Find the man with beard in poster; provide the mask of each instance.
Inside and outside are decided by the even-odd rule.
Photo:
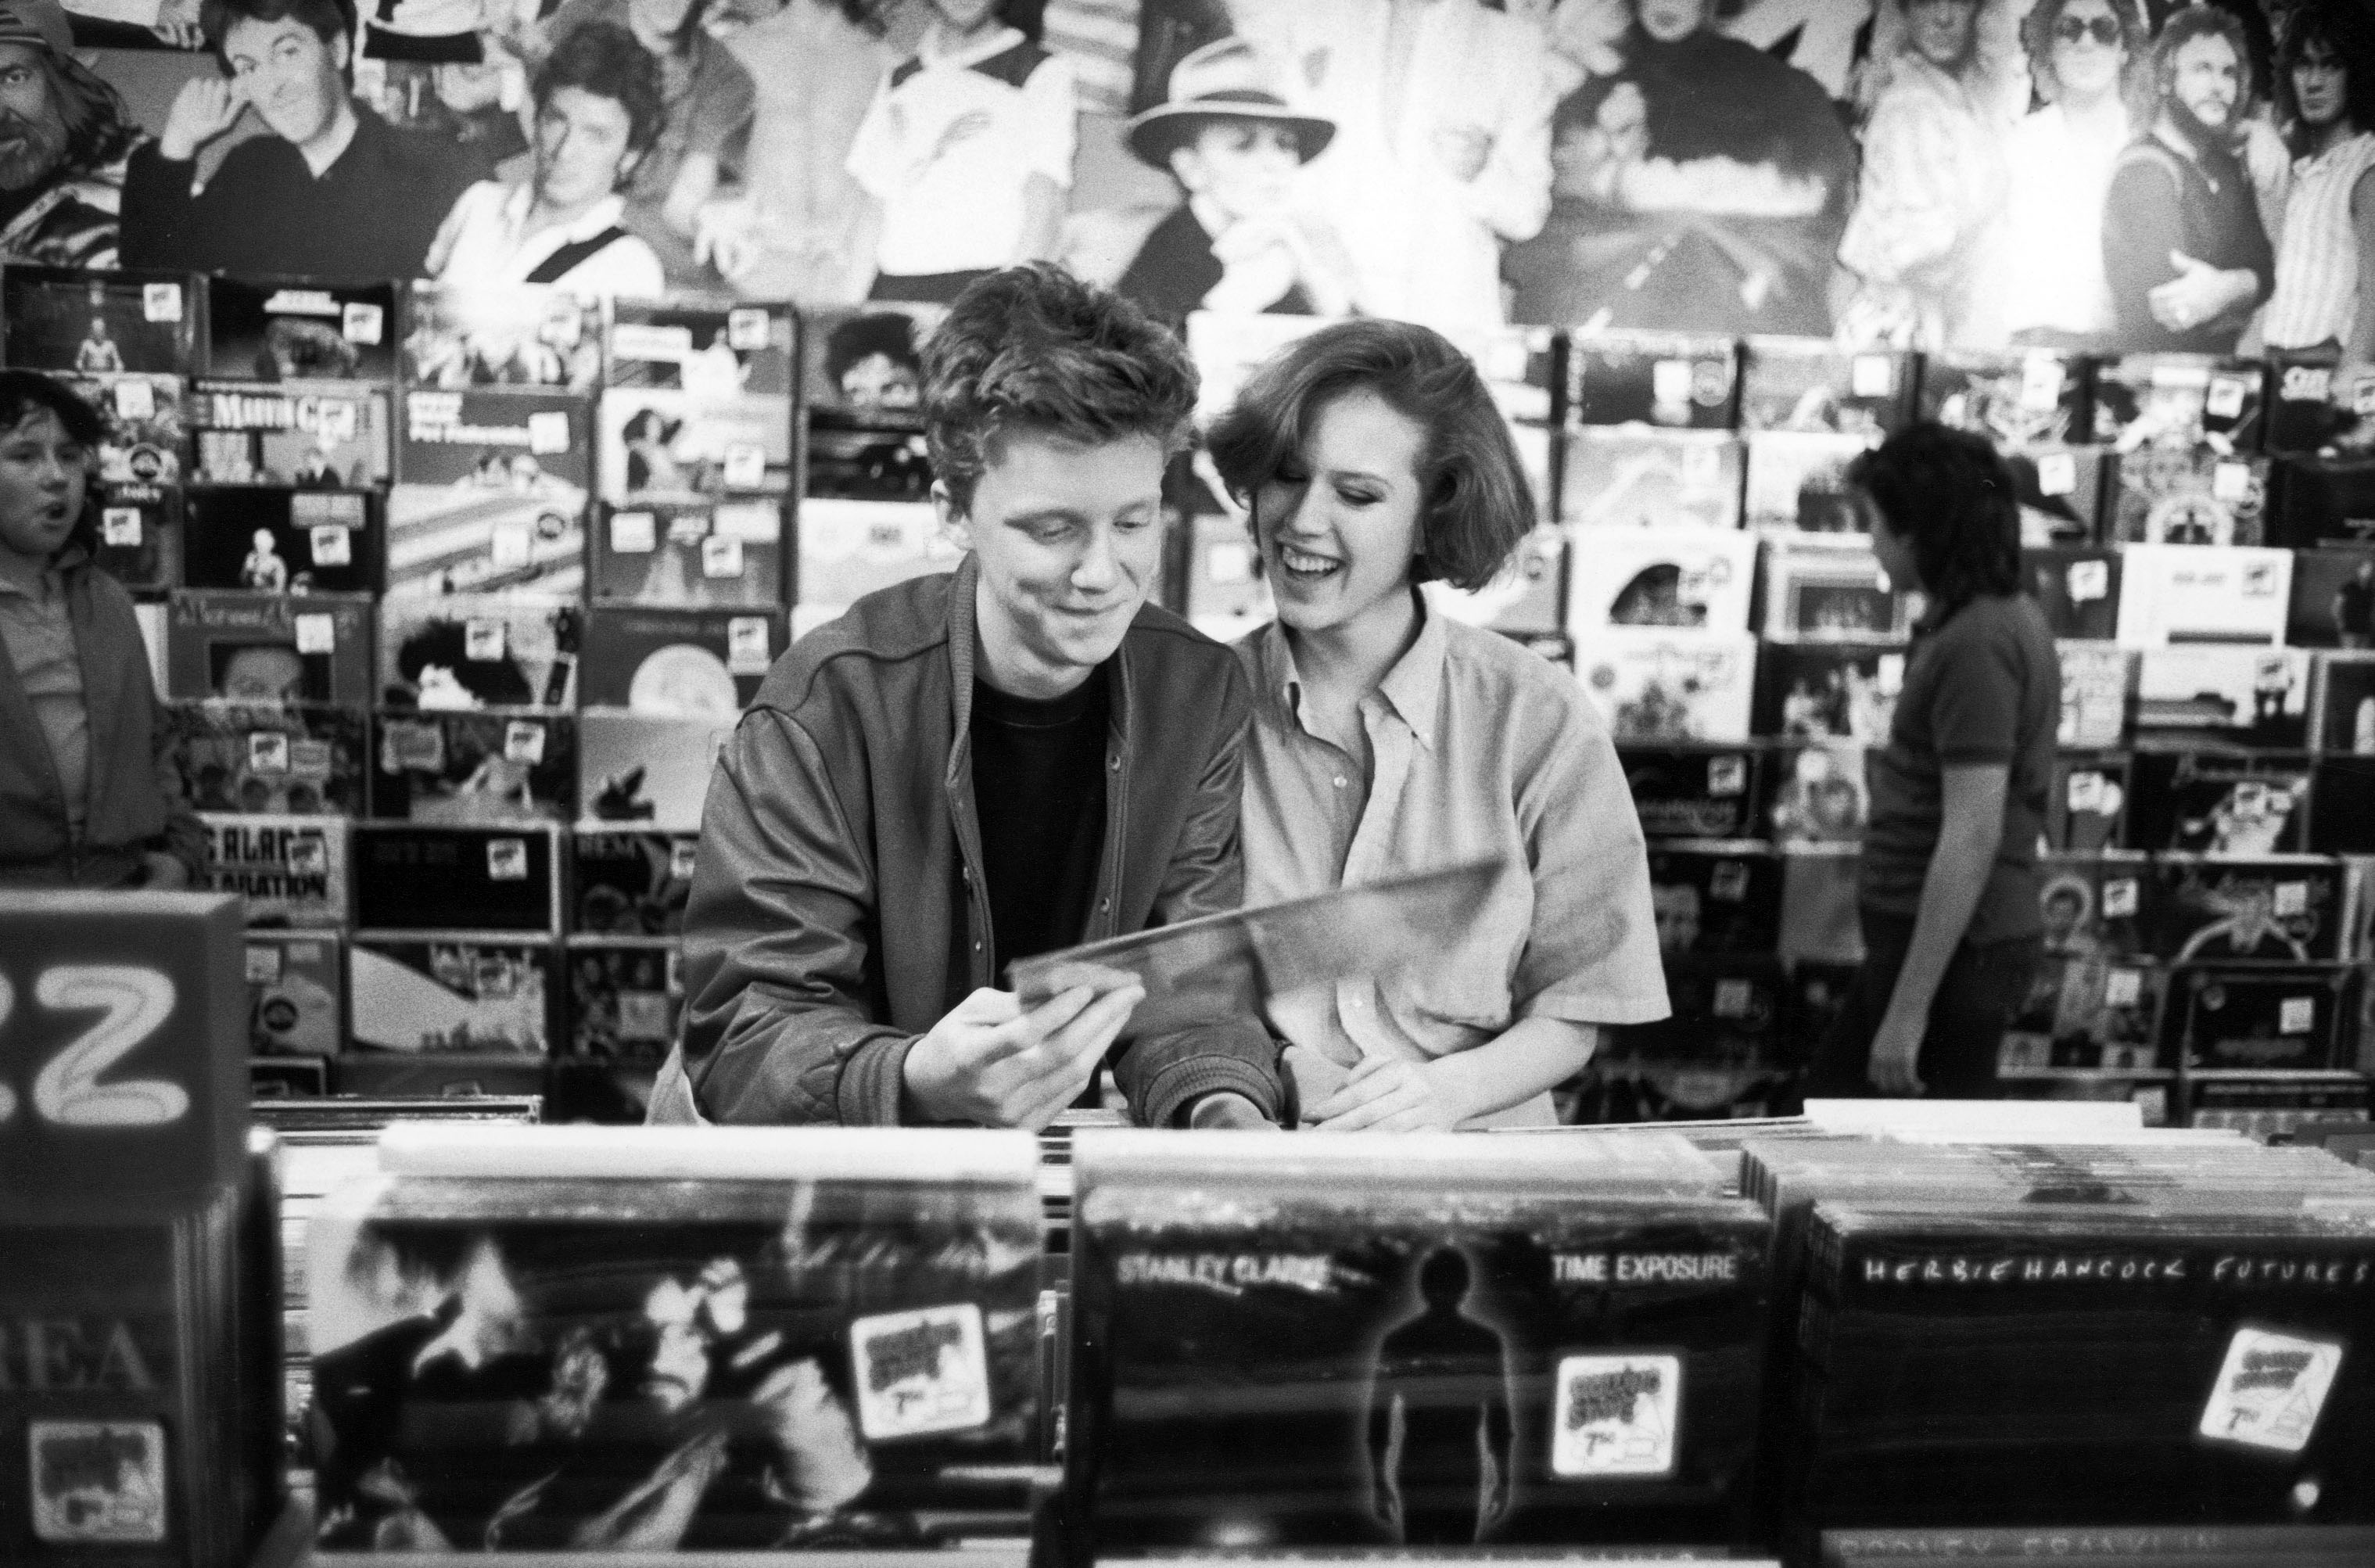
[[[2112,176],[2104,216],[2104,265],[2113,299],[2118,346],[2128,351],[2232,354],[2253,309],[2268,293],[2275,275],[2273,251],[2261,220],[2251,181],[2237,149],[2237,133],[2251,90],[2244,33],[2231,15],[2197,6],[2170,18],[2148,62],[2149,107],[2133,117],[2149,127],[2122,153]]]
[[[119,94],[73,56],[70,22],[53,0],[7,0],[0,6],[0,260],[83,267],[115,266],[124,159],[142,138]]]
[[[394,129],[348,91],[355,19],[349,0],[204,0],[201,21],[224,76],[189,81],[173,100],[159,140],[134,152],[125,178],[122,255],[126,266],[364,278],[409,278],[417,276],[439,225],[465,189],[484,173],[479,158],[436,135]],[[240,142],[198,189],[200,152],[235,128],[251,109],[269,134]]]

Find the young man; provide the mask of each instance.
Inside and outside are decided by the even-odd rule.
[[[723,754],[711,784],[685,933],[685,1033],[654,1092],[653,1121],[1043,1126],[1090,1089],[1143,992],[1076,990],[1029,1008],[996,982],[1019,957],[1235,908],[1242,893],[1237,815],[1248,689],[1234,655],[1149,602],[1162,550],[1160,477],[1195,405],[1196,377],[1176,341],[1128,303],[1046,266],[1003,270],[965,290],[927,348],[924,404],[939,518],[969,553],[956,569],[869,595],[780,658]],[[1272,1043],[1253,1018],[1217,1017],[1189,1029],[1128,1040],[1114,1066],[1136,1117],[1152,1125],[1258,1124],[1285,1111]]]
[[[349,0],[205,0],[200,20],[225,76],[188,82],[173,100],[160,139],[133,152],[124,183],[121,254],[123,265],[356,278],[416,277],[439,224],[463,191],[484,172],[479,159],[434,134],[396,130],[350,97],[347,82],[355,21]],[[200,150],[233,130],[251,109],[268,133],[235,146],[196,191]]]
[[[2147,64],[2156,107],[2151,124],[2120,157],[2106,200],[2103,230],[2104,263],[2115,311],[2117,348],[2132,352],[2232,353],[2255,305],[2267,295],[2274,278],[2274,259],[2246,167],[2236,151],[2238,132],[2251,92],[2244,34],[2233,17],[2209,6],[2192,6],[2170,18]]]
[[[2290,128],[2298,159],[2282,224],[2275,284],[2264,323],[2265,342],[2275,348],[2338,344],[2347,364],[2363,364],[2375,358],[2375,312],[2364,303],[2375,295],[2375,21],[2357,0],[2312,0],[2297,10],[2279,51],[2275,91],[2281,117]]]
[[[662,263],[646,242],[623,228],[627,185],[659,133],[665,109],[657,65],[621,26],[590,21],[569,30],[538,70],[533,92],[537,111],[532,176],[523,187],[489,180],[474,185],[454,205],[424,264],[429,277],[455,283],[517,282],[558,285],[585,296],[657,296],[666,288]]]

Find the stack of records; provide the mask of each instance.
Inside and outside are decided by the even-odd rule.
[[[1766,1296],[1766,1220],[1752,1205],[1722,1197],[1719,1167],[1680,1138],[1644,1133],[1490,1139],[1443,1135],[1314,1138],[1083,1131],[1075,1141],[1074,1318],[1066,1520],[1067,1559],[1176,1549],[1744,1544]]]

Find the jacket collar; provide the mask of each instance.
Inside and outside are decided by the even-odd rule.
[[[971,692],[975,679],[976,614],[979,572],[977,558],[968,550],[951,574],[947,601],[947,655],[950,666],[952,732],[943,779],[952,790],[969,776]],[[1110,659],[1107,693],[1109,738],[1127,755],[1130,705],[1129,640],[1128,633]]]

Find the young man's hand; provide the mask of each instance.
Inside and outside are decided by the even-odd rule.
[[[1014,993],[981,988],[972,993],[909,1049],[903,1076],[908,1103],[916,1119],[1039,1130],[1080,1096],[1145,992],[1133,984],[1100,995],[1087,986],[1076,987],[1025,1011]]]
[[[1899,1018],[1893,1010],[1885,1016],[1872,1043],[1868,1071],[1869,1079],[1882,1094],[1892,1097],[1913,1097],[1921,1094],[1924,1089],[1917,1071],[1919,1052],[1925,1033],[1925,1020],[1920,1017]]]
[[[200,148],[230,130],[246,109],[246,94],[234,78],[200,77],[186,82],[171,105],[160,140],[159,151],[167,161],[189,161]]]

